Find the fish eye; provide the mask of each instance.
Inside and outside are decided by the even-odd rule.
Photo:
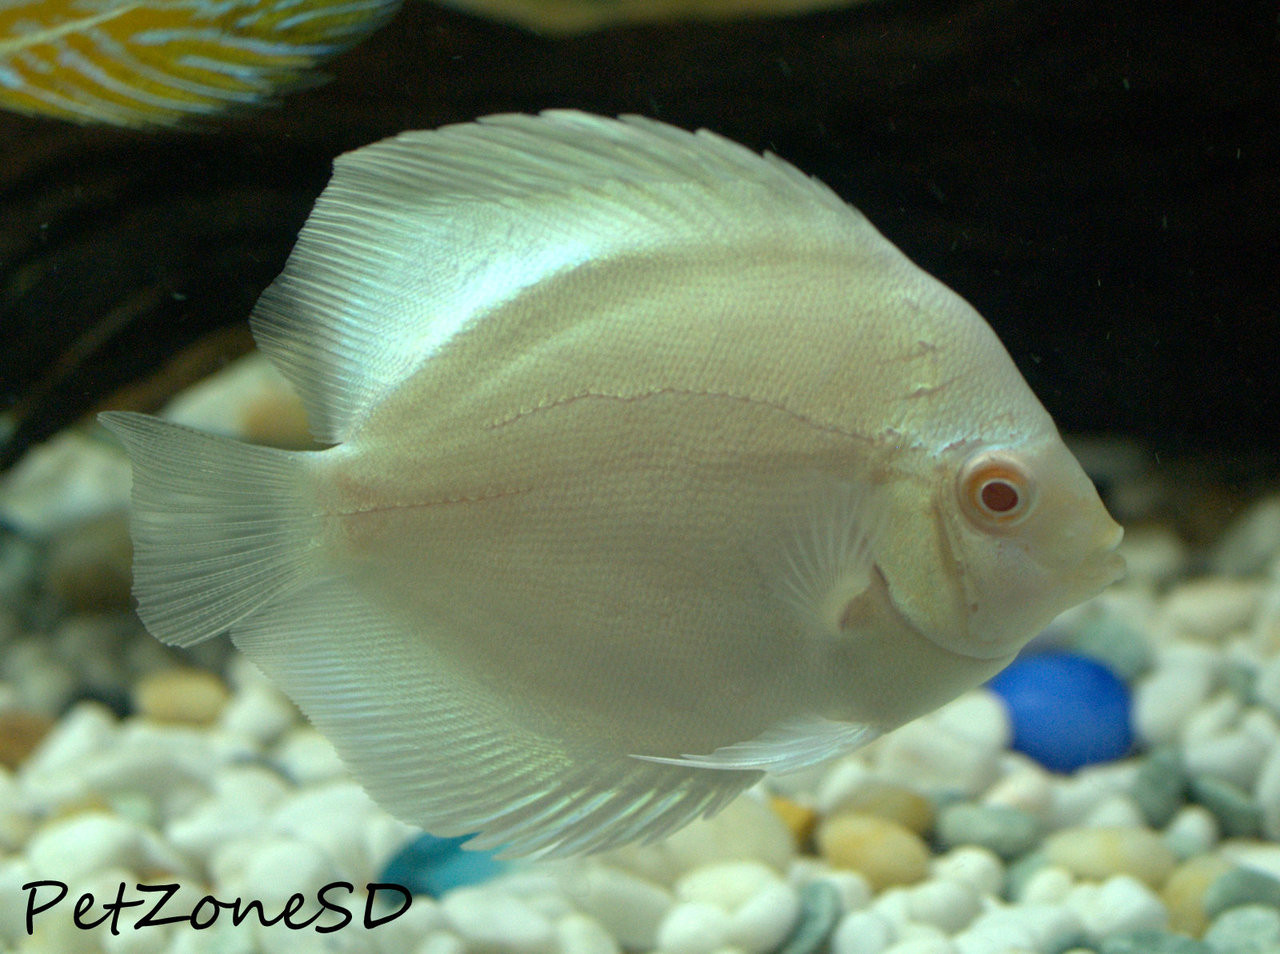
[[[1035,482],[1025,466],[1011,455],[1000,452],[984,452],[975,455],[966,462],[959,474],[958,486],[961,509],[972,523],[984,530],[1003,530],[1017,525],[1030,513],[1035,501]]]

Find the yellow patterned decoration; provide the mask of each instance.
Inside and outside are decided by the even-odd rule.
[[[0,0],[0,107],[30,114],[135,127],[172,126],[239,107],[262,104],[280,93],[318,82],[312,68],[318,61],[347,49],[386,22],[398,8],[400,0]]]

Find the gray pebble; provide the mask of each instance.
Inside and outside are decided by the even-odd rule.
[[[1172,746],[1162,746],[1154,749],[1142,764],[1134,780],[1131,794],[1149,825],[1160,829],[1169,823],[1183,803],[1187,781],[1187,777],[1179,752]]]
[[[1217,819],[1225,836],[1251,838],[1260,836],[1262,827],[1262,815],[1260,807],[1252,798],[1237,786],[1213,776],[1199,775],[1190,779],[1190,791],[1194,800],[1209,810]]]
[[[1276,954],[1280,949],[1280,911],[1265,906],[1242,906],[1223,913],[1213,921],[1203,937],[1213,954]]]
[[[1257,681],[1257,669],[1252,666],[1237,662],[1231,662],[1224,666],[1222,672],[1222,677],[1225,684],[1245,705],[1251,705],[1257,702],[1255,688]]]
[[[775,954],[809,954],[825,947],[841,915],[841,899],[836,887],[826,880],[816,880],[804,886],[800,892],[801,908],[796,928],[777,950]]]
[[[1039,821],[1028,813],[1006,806],[991,806],[959,802],[940,811],[935,828],[937,836],[946,846],[975,845],[987,848],[1004,859],[1016,858],[1036,845],[1041,834]]]
[[[1204,942],[1181,935],[1155,930],[1143,930],[1115,934],[1103,940],[1098,950],[1098,954],[1213,954],[1213,949]]]
[[[1203,905],[1207,914],[1212,918],[1230,909],[1246,905],[1261,905],[1280,909],[1280,880],[1263,872],[1248,868],[1236,868],[1221,875],[1211,883],[1203,898]]]
[[[1082,624],[1070,643],[1070,647],[1073,651],[1100,661],[1124,681],[1131,683],[1151,668],[1152,662],[1152,653],[1144,635],[1131,625],[1113,617],[1101,616]]]

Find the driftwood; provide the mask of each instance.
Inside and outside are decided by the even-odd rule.
[[[0,400],[15,425],[1,462],[100,405],[152,408],[174,389],[250,346],[243,323],[257,295],[278,270],[337,153],[390,134],[499,111],[571,106],[609,114],[637,111],[688,127],[707,126],[754,147],[772,149],[840,191],[920,264],[965,295],[987,316],[1063,428],[1142,435],[1158,446],[1280,444],[1280,57],[1275,6],[1269,2],[1003,0],[879,4],[779,20],[646,26],[550,40],[412,0],[386,29],[328,66],[334,82],[195,133],[140,133],[0,115]]]

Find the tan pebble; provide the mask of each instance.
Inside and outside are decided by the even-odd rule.
[[[142,677],[133,689],[133,705],[139,714],[157,721],[204,725],[211,723],[217,718],[230,697],[227,687],[217,676],[204,670],[174,667],[155,671]]]
[[[52,719],[46,716],[19,710],[0,712],[0,766],[13,769],[22,764],[48,733],[55,723]]]
[[[1059,830],[1046,839],[1043,846],[1047,860],[1066,869],[1079,877],[1101,881],[1116,875],[1128,875],[1158,889],[1172,872],[1177,859],[1158,834],[1144,828],[1102,828],[1078,827]]]
[[[891,783],[877,780],[868,780],[840,801],[834,812],[874,815],[897,823],[922,836],[932,829],[935,815],[934,808],[930,800],[912,789]]]
[[[289,448],[310,448],[315,446],[304,407],[298,397],[285,385],[278,391],[265,390],[245,402],[240,411],[243,432],[246,439],[271,446]]]
[[[1201,937],[1209,922],[1202,902],[1209,886],[1220,876],[1234,867],[1228,860],[1215,855],[1202,855],[1191,858],[1179,865],[1167,879],[1160,895],[1170,913],[1170,930],[1197,938]]]
[[[780,796],[771,797],[769,804],[791,832],[796,844],[801,846],[807,843],[811,836],[817,819],[817,814],[812,808]]]
[[[817,843],[821,854],[832,867],[854,870],[862,874],[876,891],[892,886],[913,884],[923,879],[928,871],[929,853],[925,844],[916,833],[896,822],[873,815],[848,812],[841,812],[822,821],[817,828]]]

